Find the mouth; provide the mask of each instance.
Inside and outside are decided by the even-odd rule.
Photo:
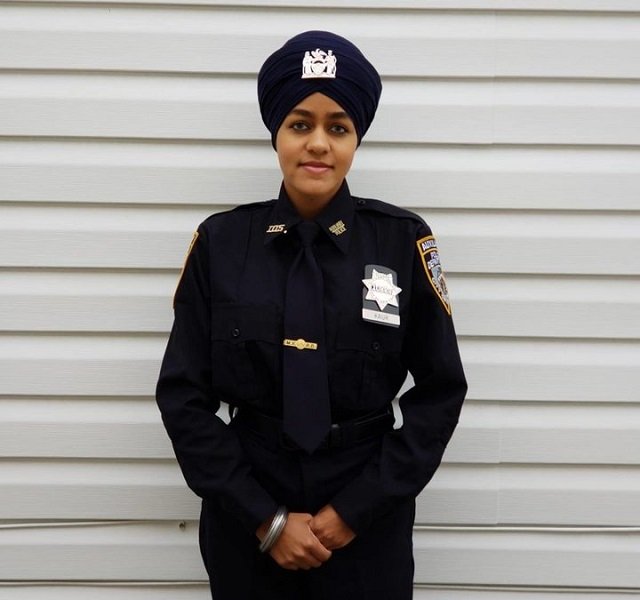
[[[328,172],[333,168],[331,166],[321,162],[315,161],[310,161],[308,162],[301,163],[301,167],[308,172],[312,174],[322,174]]]

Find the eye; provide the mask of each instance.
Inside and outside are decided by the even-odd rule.
[[[330,131],[337,134],[342,135],[346,134],[349,130],[343,125],[339,124],[335,124],[331,126]]]
[[[309,128],[308,124],[302,121],[294,121],[289,127],[295,131],[307,131]]]

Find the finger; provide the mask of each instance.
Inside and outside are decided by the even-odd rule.
[[[316,559],[312,556],[307,556],[302,566],[300,567],[305,569],[316,568],[322,565],[322,562]]]
[[[340,548],[342,546],[341,545],[335,542],[327,541],[322,543],[324,544],[323,545],[327,550],[332,551]]]
[[[322,563],[313,556],[309,551],[304,554],[300,554],[291,556],[287,563],[295,566],[296,569],[300,569],[307,570],[320,566]]]
[[[336,545],[336,541],[333,537],[329,535],[325,535],[321,533],[315,533],[318,540],[326,549],[330,550],[334,549],[331,547]]]
[[[290,570],[297,570],[298,567],[293,560],[285,559],[284,557],[277,555],[276,556],[272,555],[272,557],[279,566],[285,569]]]
[[[326,562],[331,556],[332,552],[328,549],[318,540],[316,544],[315,544],[309,549],[314,558],[322,562]]]
[[[342,542],[335,542],[332,544],[326,545],[324,546],[333,551],[333,550],[337,550],[342,548],[348,544],[350,542],[344,541],[340,541]]]
[[[309,528],[314,535],[319,538],[323,533],[323,528],[316,523],[309,523]]]

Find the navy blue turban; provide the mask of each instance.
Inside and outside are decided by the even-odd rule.
[[[342,37],[327,31],[307,31],[292,38],[266,59],[258,75],[258,98],[263,121],[271,133],[272,144],[274,148],[277,131],[290,111],[305,98],[314,93],[319,92],[331,98],[343,108],[353,121],[359,143],[371,124],[377,108],[382,88],[381,80],[377,71],[354,44]]]

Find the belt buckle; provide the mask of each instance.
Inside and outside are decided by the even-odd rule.
[[[344,432],[343,427],[336,423],[331,424],[329,433],[326,439],[327,447],[332,448],[338,447],[342,447],[344,440]]]

